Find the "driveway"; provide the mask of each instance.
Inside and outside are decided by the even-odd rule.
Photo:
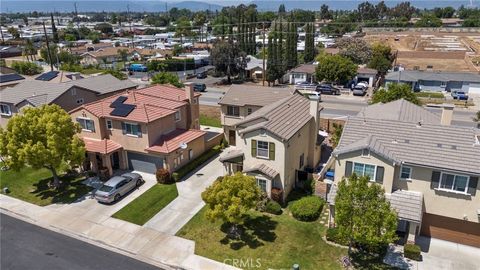
[[[70,216],[71,220],[80,219],[89,221],[95,223],[101,223],[107,221],[116,212],[138,197],[151,187],[156,184],[156,180],[155,175],[136,171],[134,172],[141,174],[145,182],[139,188],[132,191],[121,199],[121,200],[113,204],[103,204],[99,203],[93,198],[91,194],[87,195],[76,202],[69,204],[54,204],[44,207],[54,211],[63,216]]]
[[[164,208],[145,224],[144,226],[166,234],[173,235],[181,229],[205,204],[201,198],[201,193],[210,185],[214,182],[217,177],[224,175],[224,167],[217,156],[209,161],[192,173],[185,180],[177,183],[177,187],[179,196]]]
[[[422,261],[418,263],[418,270],[439,269],[437,270],[446,269],[444,270],[452,269],[473,270],[480,269],[480,248],[464,245],[433,238],[419,237],[416,242],[422,247]]]

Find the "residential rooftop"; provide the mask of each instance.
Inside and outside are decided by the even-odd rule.
[[[293,92],[290,88],[286,88],[267,87],[244,85],[232,85],[222,98],[218,103],[221,105],[246,106],[246,105],[257,106],[263,107],[279,100],[287,96],[291,96]]]
[[[422,123],[440,124],[440,117],[433,113],[420,106],[414,104],[403,99],[399,99],[388,103],[377,103],[363,108],[356,116],[360,117],[378,119],[392,120],[417,123],[420,122]]]
[[[390,81],[403,81],[416,82],[420,80],[429,81],[442,81],[446,82],[448,81],[471,82],[480,82],[480,74],[465,72],[454,72],[432,71],[406,70],[401,71],[397,71],[388,73],[385,77],[385,80]]]

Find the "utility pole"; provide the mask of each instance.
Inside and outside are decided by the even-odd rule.
[[[50,63],[51,71],[53,71],[53,63],[52,59],[49,45],[48,36],[46,30],[45,23],[46,22],[42,21],[43,25],[43,28],[46,41],[47,51],[48,58]]]
[[[265,22],[263,22],[262,25],[263,38],[262,51],[263,64],[262,77],[262,85],[265,86],[266,69],[265,68]]]
[[[74,20],[76,21],[77,29],[80,39],[82,39],[81,34],[79,30],[80,30],[79,24],[78,13],[77,8],[77,4],[78,3],[74,2],[75,15]]]
[[[6,42],[4,40],[3,31],[1,25],[0,26],[0,31],[2,42]]]
[[[130,13],[129,4],[127,4],[127,13],[129,24],[129,30],[132,36],[131,40],[132,44],[132,48],[134,48],[134,39],[133,35],[134,35],[132,31],[132,27],[131,25],[132,23]]]

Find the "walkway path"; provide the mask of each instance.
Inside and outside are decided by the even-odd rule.
[[[184,180],[177,183],[177,187],[179,196],[164,208],[145,224],[144,226],[151,229],[171,235],[175,235],[205,204],[201,198],[201,193],[210,185],[214,182],[216,178],[223,175],[223,166],[216,156],[215,158],[208,162],[204,166],[199,168],[192,173]]]

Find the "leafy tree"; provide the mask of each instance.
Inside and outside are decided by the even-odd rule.
[[[247,63],[246,58],[246,54],[240,50],[239,45],[232,42],[228,42],[220,40],[215,43],[212,49],[211,54],[211,60],[217,71],[226,74],[228,82],[231,83],[231,77],[238,74],[246,68]]]
[[[199,28],[200,36],[200,41],[203,41],[203,27],[204,25],[207,21],[206,13],[204,12],[197,12],[195,15],[193,22],[193,25]]]
[[[432,14],[424,14],[415,24],[416,27],[438,27],[442,26],[442,21],[434,15]]]
[[[119,59],[121,59],[121,61],[126,62],[128,59],[128,49],[119,49],[117,52]]]
[[[152,84],[170,84],[172,85],[180,88],[184,86],[183,85],[180,81],[178,76],[175,74],[167,72],[160,72],[156,74],[151,78]]]
[[[376,7],[372,4],[370,2],[366,1],[359,4],[357,8],[357,11],[360,17],[360,21],[363,21],[376,20],[378,15],[376,11]]]
[[[190,37],[194,35],[194,33],[192,32],[190,20],[186,17],[182,17],[177,20],[177,24],[175,32],[175,37],[179,37],[181,38],[181,42],[179,43],[183,44],[183,37]]]
[[[319,62],[316,68],[316,79],[320,81],[324,80],[326,81],[344,83],[352,79],[356,75],[357,71],[357,65],[353,63],[349,58],[343,57],[339,55],[322,55],[317,58],[318,62]]]
[[[411,19],[413,14],[417,11],[415,7],[411,6],[411,3],[407,1],[398,4],[390,10],[390,15],[395,18],[400,19],[410,20]]]
[[[332,19],[333,17],[332,13],[329,9],[329,6],[325,4],[322,4],[320,8],[320,19],[325,20]]]
[[[315,58],[315,54],[314,35],[314,24],[312,23],[307,23],[305,26],[305,42],[304,59],[304,63],[308,63],[314,60]]]
[[[26,164],[36,169],[45,168],[51,171],[53,178],[53,185],[58,188],[60,184],[57,171],[63,163],[68,163],[71,167],[82,163],[85,156],[85,150],[83,141],[75,134],[80,131],[80,126],[73,122],[69,114],[58,105],[43,105],[40,107],[29,107],[24,109],[21,114],[17,114],[9,120],[6,129],[0,129],[0,154],[5,160],[6,165],[15,170],[21,170]]]
[[[385,19],[388,15],[390,9],[389,9],[385,3],[385,1],[380,1],[375,7],[375,11],[379,19]]]
[[[20,34],[18,30],[16,28],[12,27],[11,27],[7,29],[8,33],[12,35],[14,39],[18,39],[20,38]]]
[[[347,240],[349,244],[349,256],[351,252],[351,247],[355,244],[365,247],[370,248],[380,247],[389,244],[397,239],[395,232],[397,225],[397,216],[395,211],[391,209],[390,204],[386,199],[384,191],[381,185],[370,183],[368,176],[359,177],[354,173],[350,178],[341,180],[338,186],[337,195],[335,199],[335,220],[339,237]]]
[[[118,70],[113,69],[104,70],[102,74],[109,74],[115,77],[120,80],[125,80],[127,79],[127,75],[124,73]]]
[[[112,13],[110,20],[111,24],[116,24],[118,20],[117,15],[116,13]]]
[[[175,44],[172,51],[173,56],[178,56],[183,53],[184,53],[185,50],[184,49],[182,45],[180,44]]]
[[[380,103],[385,103],[397,100],[402,98],[408,101],[417,105],[420,105],[420,102],[418,98],[412,90],[410,85],[406,84],[392,83],[388,85],[388,90],[382,88],[378,90],[373,94],[371,102],[372,104],[382,102]]]
[[[36,49],[31,39],[27,39],[26,42],[25,46],[23,48],[22,53],[25,57],[26,55],[27,60],[32,61],[36,59],[37,50]]]
[[[386,58],[379,55],[374,55],[367,65],[368,68],[376,69],[380,74],[386,74],[389,69],[390,69],[391,65],[391,64],[390,60]]]
[[[280,4],[278,11],[279,16],[280,15],[284,15],[286,13],[286,9],[284,4]]]
[[[468,18],[464,20],[462,24],[463,27],[480,27],[480,18]]]
[[[343,125],[335,123],[333,123],[333,130],[332,137],[331,135],[330,141],[335,149],[336,146],[338,146],[343,130]]]
[[[91,31],[86,37],[88,37],[86,38],[92,40],[92,43],[95,44],[100,42],[100,35],[99,33],[95,31]]]
[[[250,210],[255,207],[257,203],[261,198],[262,192],[256,184],[255,177],[244,175],[240,173],[237,173],[233,175],[228,175],[216,180],[215,182],[202,193],[202,198],[207,205],[206,217],[213,221],[219,219],[232,224],[231,232],[238,236],[237,226],[243,223],[248,212]]]
[[[438,18],[452,18],[455,12],[455,9],[452,7],[448,6],[448,7],[441,8],[441,7],[434,8],[433,11],[434,15]]]
[[[268,38],[267,57],[266,80],[267,81],[269,86],[270,86],[270,82],[274,84],[276,79],[277,79],[277,69],[276,71],[277,66],[275,64],[275,53],[274,49],[275,45],[274,42],[273,33],[271,33]]]
[[[33,62],[22,62],[16,61],[12,63],[12,68],[18,73],[24,75],[35,75],[40,73],[43,71],[42,67],[39,66]]]
[[[341,55],[350,59],[357,64],[363,64],[368,63],[372,56],[372,50],[370,46],[364,39],[356,38],[351,38],[347,37],[345,38],[341,38],[337,43],[337,45],[340,50],[340,55]]]
[[[96,25],[95,25],[94,29],[99,31],[104,34],[112,34],[113,32],[113,28],[111,24],[107,23],[100,23]]]

